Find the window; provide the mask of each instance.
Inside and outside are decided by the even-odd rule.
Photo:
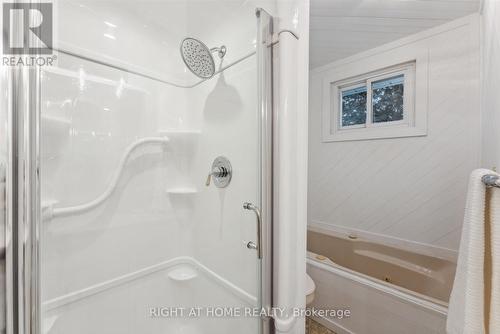
[[[422,129],[416,129],[415,114],[415,93],[416,63],[413,61],[345,79],[328,82],[328,90],[330,94],[327,120],[330,125],[327,133],[324,137],[324,141],[338,141],[388,138],[425,135]]]
[[[341,116],[341,126],[342,128],[355,126],[362,125],[366,124],[366,113],[367,93],[367,89],[365,85],[355,88],[348,88],[341,90],[341,107],[342,111]]]
[[[414,67],[412,63],[402,68],[398,67],[391,70],[387,70],[382,73],[367,74],[361,81],[357,78],[339,83],[333,83],[334,88],[333,91],[338,93],[338,105],[333,107],[339,111],[334,110],[338,124],[338,130],[344,130],[364,128],[375,126],[385,126],[400,125],[407,121],[411,115],[413,109],[411,96],[412,92],[409,88],[413,86],[411,82],[413,77]],[[405,85],[407,89],[405,93]]]
[[[389,122],[402,121],[404,117],[404,75],[402,74],[377,81],[371,83],[372,97],[372,122],[375,123]]]

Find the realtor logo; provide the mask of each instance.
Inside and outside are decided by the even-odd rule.
[[[3,3],[3,55],[51,55],[53,43],[53,3]]]

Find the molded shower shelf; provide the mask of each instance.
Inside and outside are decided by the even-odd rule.
[[[191,266],[186,264],[187,265],[182,265],[174,267],[174,268],[167,273],[168,277],[173,280],[176,281],[188,281],[193,279],[197,277],[198,273],[196,269]]]
[[[197,188],[191,187],[176,187],[172,188],[168,188],[166,191],[167,194],[172,195],[186,195],[195,194],[199,192]]]

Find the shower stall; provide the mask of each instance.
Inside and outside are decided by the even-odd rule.
[[[271,306],[272,240],[272,75],[272,16],[248,2],[133,2],[61,1],[54,4],[54,65],[37,67],[2,66],[0,122],[0,220],[2,231],[2,289],[5,311],[0,317],[5,333],[41,334],[232,333],[268,333],[269,318],[242,312]]]

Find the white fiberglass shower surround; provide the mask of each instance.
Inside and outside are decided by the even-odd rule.
[[[0,164],[2,220],[6,223],[6,333],[40,334],[233,333],[268,333],[270,321],[264,317],[224,316],[216,312],[217,307],[240,309],[271,306],[272,156],[272,47],[273,43],[272,16],[249,2],[128,2],[62,1],[57,3],[56,66],[2,68],[2,98]],[[193,38],[185,51],[180,44],[186,37]],[[193,308],[202,309],[199,314],[183,314]],[[209,62],[200,68],[200,60]]]

